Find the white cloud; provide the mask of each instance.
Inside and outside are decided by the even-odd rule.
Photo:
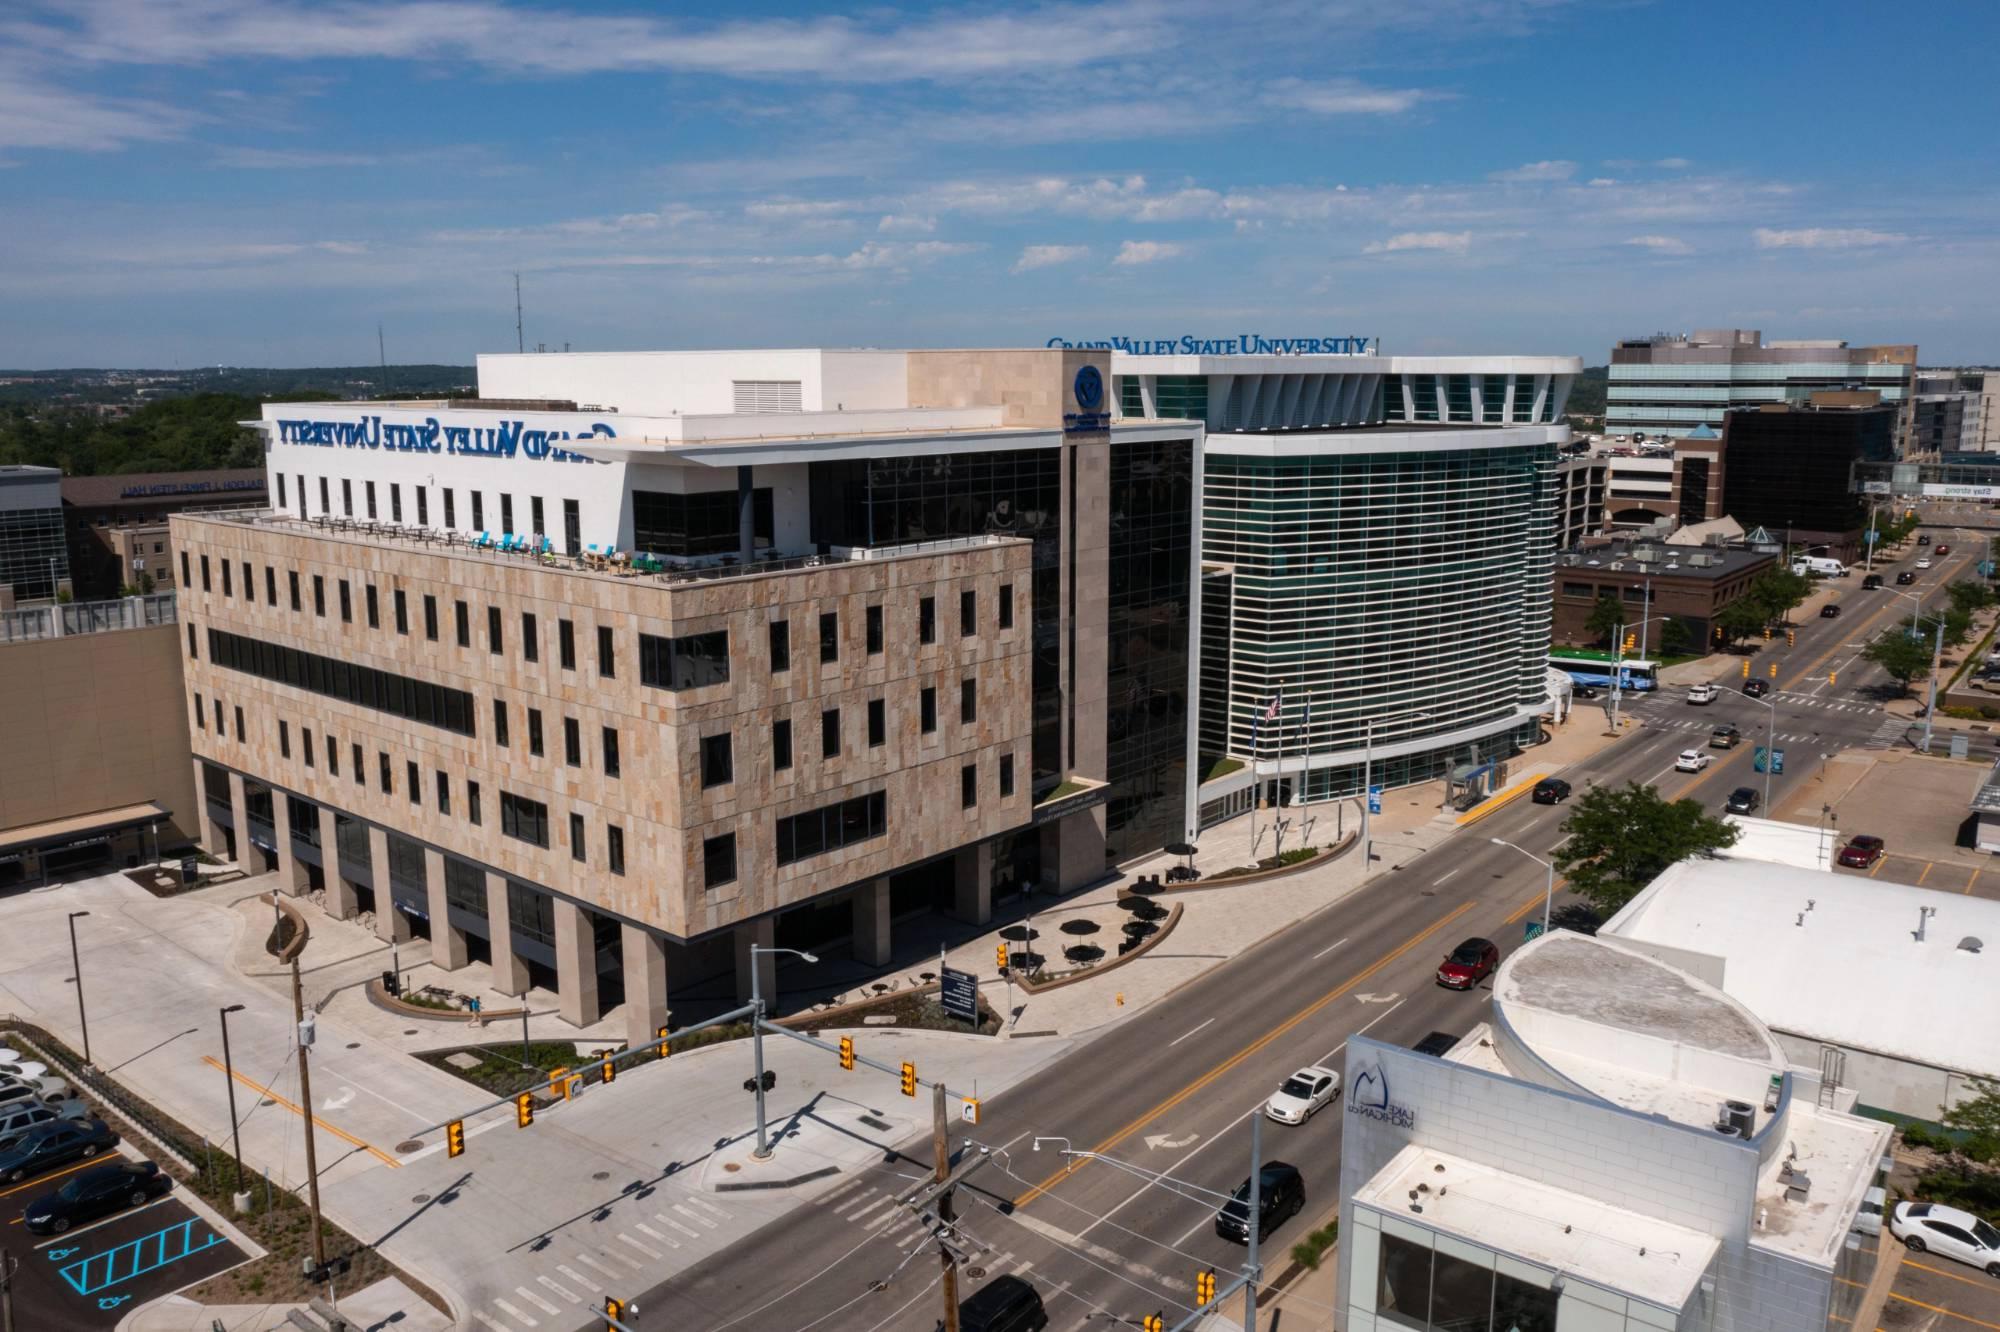
[[[924,241],[920,242],[869,242],[838,260],[839,267],[853,269],[892,268],[977,252],[985,247],[972,243]]]
[[[1686,255],[1693,252],[1693,247],[1679,238],[1667,235],[1650,234],[1630,237],[1623,243],[1629,246],[1644,248],[1663,255]]]
[[[216,153],[212,164],[223,167],[249,169],[313,169],[351,167],[369,167],[379,165],[383,159],[375,153],[353,153],[307,150],[274,150],[245,147],[223,147]]]
[[[936,216],[927,214],[887,214],[881,217],[877,225],[878,232],[887,233],[930,233],[935,231],[937,223]]]
[[[1437,251],[1462,254],[1468,250],[1471,240],[1471,232],[1432,232],[1407,232],[1394,235],[1384,241],[1373,242],[1364,247],[1364,253],[1390,253],[1404,251]]]
[[[1178,244],[1155,241],[1142,241],[1126,240],[1112,261],[1114,265],[1131,266],[1147,264],[1180,256],[1185,253],[1185,248]]]
[[[1301,110],[1320,115],[1396,115],[1407,111],[1422,102],[1441,98],[1446,95],[1429,90],[1410,88],[1380,88],[1345,79],[1317,83],[1291,78],[1277,81],[1264,96],[1270,105]]]
[[[1569,179],[1576,171],[1576,163],[1565,160],[1542,160],[1517,167],[1489,173],[1489,179],[1507,183],[1560,181]]]
[[[1659,168],[1671,170],[1680,170],[1688,168],[1691,164],[1689,159],[1682,157],[1668,157],[1656,160],[1653,165]]]
[[[854,205],[843,201],[774,200],[753,202],[745,206],[743,211],[748,216],[763,221],[788,221],[820,219],[842,215],[851,211]]]
[[[0,63],[0,147],[100,152],[119,150],[133,143],[166,141],[180,137],[199,119],[193,113],[155,101],[94,96],[61,83],[45,82],[27,74],[10,62]]]
[[[1759,228],[1752,233],[1758,249],[1792,248],[1813,249],[1842,249],[1900,245],[1911,239],[1908,235],[1864,229],[1815,228],[1787,230]]]
[[[1091,251],[1086,245],[1052,245],[1033,245],[1025,247],[1010,271],[1017,274],[1042,268],[1074,262],[1085,258]]]
[[[1588,187],[1599,188],[1615,187],[1618,183],[1617,179],[1605,177],[1594,177],[1587,182]]]

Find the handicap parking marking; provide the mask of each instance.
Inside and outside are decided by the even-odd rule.
[[[135,1239],[64,1264],[56,1271],[80,1295],[92,1295],[195,1256],[226,1241],[197,1217],[193,1216]],[[77,1251],[68,1247],[44,1251],[51,1260]]]

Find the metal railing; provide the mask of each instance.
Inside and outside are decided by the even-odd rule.
[[[177,597],[172,591],[111,600],[62,604],[0,611],[0,642],[28,641],[171,624],[177,621]]]

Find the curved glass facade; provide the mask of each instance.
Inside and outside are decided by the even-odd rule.
[[[1203,764],[1226,755],[1250,761],[1293,788],[1304,777],[1306,799],[1321,799],[1358,790],[1368,722],[1373,718],[1377,781],[1390,786],[1426,780],[1459,763],[1501,756],[1532,731],[1545,691],[1557,452],[1546,428],[1506,432],[1522,442],[1469,447],[1415,433],[1377,436],[1359,453],[1351,437],[1327,436],[1329,452],[1305,455],[1306,438],[1283,436],[1283,454],[1262,438],[1255,452],[1234,452],[1228,435],[1210,436],[1203,493],[1203,554],[1208,578],[1218,580],[1204,600],[1204,615],[1228,614],[1228,661],[1203,660],[1205,682],[1228,681],[1225,691],[1204,690]],[[1203,624],[1210,653],[1221,640],[1220,626]]]

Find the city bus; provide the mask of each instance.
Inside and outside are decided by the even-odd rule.
[[[1552,648],[1548,664],[1553,668],[1566,672],[1576,684],[1603,688],[1609,687],[1615,663],[1621,675],[1621,688],[1629,690],[1650,691],[1657,688],[1657,662],[1629,657],[1620,662],[1614,653],[1589,649]]]

